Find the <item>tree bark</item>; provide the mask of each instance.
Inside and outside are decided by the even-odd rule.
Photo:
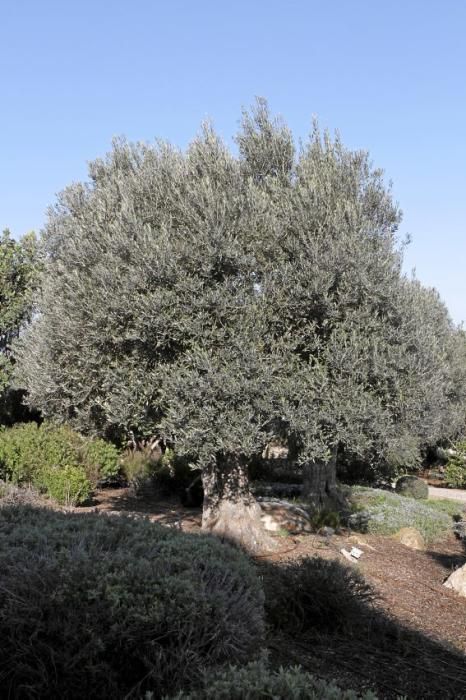
[[[338,490],[336,480],[336,473],[337,447],[332,450],[331,458],[327,461],[321,460],[317,460],[304,465],[303,472],[303,480],[302,495],[311,506],[319,510],[340,508],[343,504],[344,500]]]
[[[261,521],[262,511],[260,506],[250,492],[247,466],[243,458],[234,454],[227,454],[219,457],[216,464],[205,468],[202,475],[204,494],[202,529],[233,543],[238,544],[249,552],[255,554],[262,552],[271,551],[276,548],[276,543],[271,536],[266,533]]]

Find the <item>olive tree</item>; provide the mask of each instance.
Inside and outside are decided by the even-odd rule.
[[[335,495],[335,466],[338,449],[379,457],[405,431],[418,440],[441,430],[452,404],[461,413],[462,396],[450,397],[454,330],[437,299],[401,274],[401,254],[396,237],[401,215],[379,170],[373,168],[366,153],[350,151],[315,126],[308,142],[297,150],[290,132],[282,122],[270,116],[266,103],[260,99],[252,112],[244,114],[237,140],[238,154],[234,156],[208,124],[184,153],[162,142],[152,145],[116,141],[110,154],[90,165],[88,182],[67,187],[51,210],[43,238],[47,257],[40,315],[19,347],[18,380],[27,388],[31,403],[52,418],[69,421],[81,430],[114,438],[132,431],[144,435],[156,433],[175,443],[177,452],[191,457],[202,470],[204,491],[203,528],[241,542],[253,550],[268,545],[260,524],[260,509],[248,489],[247,461],[278,435],[295,446],[296,458],[303,465],[305,492],[318,506]],[[426,415],[434,406],[436,419]],[[434,318],[441,318],[439,333]]]

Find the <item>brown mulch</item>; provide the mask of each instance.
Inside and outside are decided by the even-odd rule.
[[[316,535],[294,537],[292,550],[272,557],[276,560],[316,555],[326,558],[335,558],[342,562],[346,561],[339,551],[343,548],[350,549],[355,545],[364,552],[359,563],[354,564],[374,586],[380,596],[380,606],[401,622],[435,639],[445,641],[466,653],[466,600],[442,585],[455,568],[466,563],[466,550],[453,534],[431,546],[425,551],[413,551],[389,537],[369,535],[352,535],[348,534],[327,538]]]

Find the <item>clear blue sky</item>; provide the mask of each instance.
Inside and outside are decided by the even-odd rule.
[[[437,287],[456,321],[466,320],[466,3],[461,0],[233,0],[82,0],[73,3],[53,0],[0,0],[0,228],[9,226],[16,236],[44,225],[46,210],[62,187],[86,176],[86,162],[108,151],[113,135],[125,134],[132,139],[150,140],[159,136],[184,147],[207,115],[228,142],[237,128],[241,107],[251,104],[256,94],[267,97],[273,110],[283,115],[298,138],[308,134],[312,115],[316,115],[323,126],[339,130],[346,145],[370,150],[374,163],[384,168],[405,215],[401,233],[411,233],[413,241],[406,255],[406,270],[414,268],[423,283]]]

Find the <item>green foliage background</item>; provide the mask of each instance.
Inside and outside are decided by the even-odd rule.
[[[41,268],[41,259],[39,247],[36,237],[33,233],[28,234],[18,241],[13,239],[10,233],[6,228],[0,236],[0,424],[13,419],[19,413],[18,406],[22,396],[12,390],[11,383],[13,366],[12,343],[32,317],[34,310],[35,295],[39,281]]]

